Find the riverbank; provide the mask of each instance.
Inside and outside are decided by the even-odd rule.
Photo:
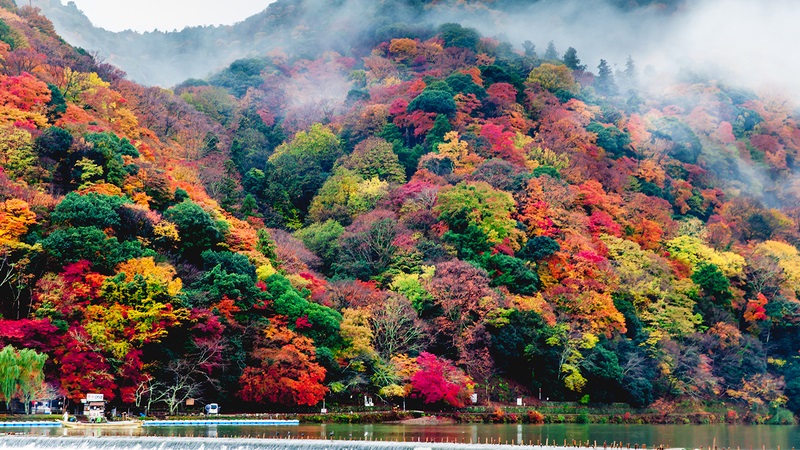
[[[593,405],[587,405],[575,402],[541,402],[527,406],[509,406],[505,405],[475,406],[451,411],[391,410],[368,410],[364,408],[353,410],[338,410],[334,407],[328,413],[277,413],[220,415],[213,418],[229,420],[297,420],[301,423],[316,424],[362,424],[401,423],[411,425],[435,425],[481,423],[512,424],[667,424],[772,424],[791,425],[796,423],[795,418],[787,409],[756,411],[730,405],[710,404],[686,404],[656,405],[643,409],[636,409],[621,403]],[[0,422],[17,421],[41,421],[56,420],[54,415],[0,415]],[[168,417],[168,420],[196,420],[200,417],[211,418],[200,415],[178,415]]]
[[[718,424],[761,424],[792,425],[796,423],[793,415],[787,410],[779,409],[761,412],[717,405],[674,405],[669,408],[658,408],[636,409],[624,404],[595,405],[561,402],[548,402],[529,406],[478,406],[448,411],[419,411],[383,410],[333,411],[325,413],[296,414],[292,413],[225,415],[225,419],[264,419],[297,420],[301,423],[316,424],[364,424],[397,423],[412,425],[436,425],[482,423],[511,424],[691,424],[699,425]],[[198,416],[173,416],[172,420],[193,420]]]
[[[325,414],[299,414],[295,417],[303,423],[402,423],[415,424],[480,423],[512,423],[547,424],[571,423],[616,424],[693,424],[697,425],[718,424],[759,424],[794,425],[797,421],[790,411],[781,408],[758,411],[732,405],[686,403],[665,405],[659,404],[643,409],[637,409],[621,403],[593,405],[587,405],[575,402],[538,402],[529,406],[475,406],[458,410],[434,412],[428,411],[365,411],[333,412]]]

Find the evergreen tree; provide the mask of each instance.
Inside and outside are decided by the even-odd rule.
[[[444,43],[444,47],[460,47],[475,50],[480,40],[480,33],[476,30],[472,28],[467,28],[455,23],[447,23],[441,25],[439,28],[439,34]]]
[[[263,229],[259,229],[257,232],[257,237],[256,250],[266,257],[273,261],[277,260],[277,248],[275,242],[272,237],[267,230]]]
[[[258,206],[256,201],[252,194],[248,193],[245,197],[242,203],[240,210],[240,214],[246,217],[251,216],[258,216]]]
[[[566,66],[572,70],[585,70],[586,66],[581,64],[580,58],[578,58],[576,49],[570,46],[565,53],[563,61]]]
[[[413,112],[419,110],[426,112],[450,115],[454,115],[457,109],[456,103],[453,99],[451,92],[442,90],[428,88],[410,102],[407,108],[408,112]]]
[[[47,105],[47,116],[50,121],[54,122],[58,119],[65,113],[67,108],[66,101],[60,89],[55,85],[51,83],[48,83],[48,87],[51,93],[51,98]]]
[[[219,201],[221,207],[230,212],[234,211],[241,198],[242,194],[237,188],[237,183],[232,177],[222,177],[222,179],[218,181],[212,182],[210,187],[216,192],[215,198]]]
[[[630,54],[626,60],[625,69],[623,73],[626,81],[629,84],[635,84],[637,80],[637,70],[634,62]]]
[[[626,61],[626,67],[624,72],[627,77],[632,78],[636,76],[636,69],[635,64],[631,56],[629,55]]]
[[[426,143],[431,149],[435,150],[440,143],[444,142],[444,137],[446,133],[450,132],[452,128],[447,118],[444,114],[438,114],[433,125],[426,137]]]
[[[529,40],[527,40],[522,43],[522,46],[524,50],[524,56],[530,58],[538,58],[538,55],[536,53],[536,45]]]
[[[604,59],[601,59],[598,68],[598,75],[595,81],[595,87],[597,92],[604,95],[615,95],[617,92],[617,87],[611,69],[608,64]]]
[[[164,213],[164,217],[176,225],[178,229],[183,252],[188,258],[197,257],[202,251],[218,247],[220,243],[224,242],[224,236],[219,226],[223,223],[215,221],[213,217],[201,207],[189,199],[171,207]]]
[[[549,41],[544,55],[544,59],[550,61],[554,61],[559,59],[559,56],[553,41]]]

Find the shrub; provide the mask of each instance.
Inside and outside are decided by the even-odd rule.
[[[531,410],[530,409],[527,413],[527,419],[528,423],[535,424],[543,424],[545,418],[543,414],[537,411]]]
[[[496,407],[493,412],[491,416],[491,421],[495,423],[500,423],[504,422],[505,414],[505,412],[501,409],[502,408]]]
[[[791,411],[787,409],[780,408],[776,410],[774,415],[769,419],[768,423],[775,425],[793,425],[796,423],[795,418]]]

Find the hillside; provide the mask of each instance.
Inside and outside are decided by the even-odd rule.
[[[519,49],[456,23],[391,30],[376,46],[343,54],[322,47],[304,56],[277,52],[239,60],[205,80],[187,80],[172,91],[138,86],[113,67],[65,44],[36,9],[5,4],[0,13],[1,68],[0,216],[2,313],[0,342],[36,351],[51,394],[78,400],[88,391],[101,392],[117,404],[177,411],[185,398],[224,399],[229,409],[283,410],[372,396],[377,404],[398,404],[403,398],[414,407],[461,407],[475,391],[480,402],[506,402],[541,391],[548,398],[650,405],[665,415],[676,405],[726,404],[751,421],[782,421],[799,410],[798,278],[800,205],[795,173],[800,141],[797,115],[783,98],[763,97],[690,72],[670,80],[638,70],[634,60],[615,73],[606,62],[587,69],[574,48]],[[24,383],[4,397],[25,396]],[[14,359],[8,346],[0,363]]]
[[[125,71],[131,80],[147,85],[173,86],[188,78],[205,78],[240,58],[256,57],[277,50],[292,56],[311,57],[322,51],[332,50],[344,55],[367,53],[374,46],[390,37],[418,37],[422,26],[432,27],[447,22],[467,22],[479,28],[488,36],[508,33],[507,23],[522,12],[529,17],[559,17],[563,20],[578,20],[577,14],[569,8],[560,9],[551,2],[506,0],[499,1],[413,0],[392,1],[342,0],[333,1],[309,0],[281,0],[270,3],[263,12],[231,26],[188,27],[182,30],[161,30],[141,34],[132,31],[112,32],[93,26],[89,20],[71,1],[64,6],[60,0],[31,0],[31,4],[52,20],[58,33],[70,44],[82,48]],[[599,11],[614,11],[622,13],[653,11],[653,14],[639,14],[634,20],[620,19],[624,22],[662,22],[683,2],[678,0],[591,0],[578,3],[593,19]],[[604,41],[605,30],[591,37],[588,41]],[[555,39],[554,30],[546,30],[543,42]],[[572,40],[563,36],[563,40],[575,45]]]
[[[373,40],[372,35],[385,25],[400,21],[411,21],[416,15],[415,1],[404,2],[353,0],[333,2],[314,0],[284,0],[270,4],[263,12],[231,26],[189,27],[179,31],[155,31],[142,34],[130,31],[116,33],[95,27],[73,3],[63,4],[58,0],[36,0],[31,3],[52,20],[57,30],[71,44],[95,52],[108,62],[123,69],[133,80],[148,85],[172,86],[188,78],[204,78],[222,69],[236,59],[261,55],[278,48],[284,51],[302,53],[305,49],[346,51],[363,39]],[[350,10],[360,11],[364,15],[348,17],[340,11],[346,2]],[[361,20],[362,16],[375,18],[368,21]]]
[[[595,75],[585,70],[573,48],[560,61],[516,52],[507,45],[451,23],[429,40],[401,38],[385,42],[360,61],[329,53],[315,60],[275,58],[241,60],[208,81],[179,87],[182,97],[206,111],[208,96],[222,88],[239,98],[242,116],[238,121],[222,120],[232,132],[231,157],[244,186],[241,214],[258,214],[271,226],[289,228],[321,259],[315,268],[329,279],[328,303],[369,323],[373,346],[384,361],[396,350],[381,350],[385,298],[404,302],[402,316],[427,325],[430,340],[416,346],[452,360],[473,379],[484,396],[503,398],[501,378],[517,387],[541,387],[552,398],[576,398],[644,404],[723,397],[762,411],[796,403],[782,394],[794,392],[796,294],[790,273],[797,253],[796,192],[791,182],[798,123],[785,103],[690,75],[655,95],[639,87],[651,84],[631,60],[626,70],[614,74],[602,64]],[[314,93],[313,86],[335,87],[346,78],[352,81],[344,104]]]

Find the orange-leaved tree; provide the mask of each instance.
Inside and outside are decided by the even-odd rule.
[[[315,348],[311,339],[296,333],[282,324],[273,323],[265,329],[258,345],[252,355],[259,367],[246,367],[240,379],[241,388],[239,395],[243,400],[255,402],[267,402],[289,405],[314,405],[321,401],[328,390],[322,383],[326,373],[325,369],[316,362]]]

